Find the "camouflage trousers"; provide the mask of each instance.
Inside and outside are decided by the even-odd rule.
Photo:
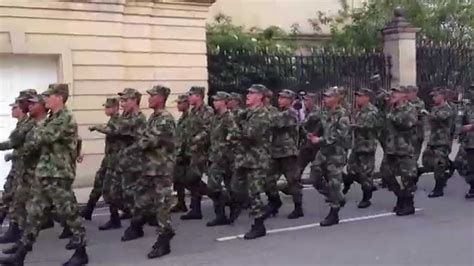
[[[22,231],[25,227],[26,221],[27,216],[26,207],[27,202],[31,199],[31,186],[30,181],[34,178],[30,176],[22,176],[21,178],[17,178],[14,194],[13,200],[10,207],[10,217],[15,217],[13,222],[17,224]]]
[[[190,191],[192,198],[199,199],[204,195],[208,194],[207,188],[207,184],[202,181],[203,174],[207,172],[208,163],[207,158],[208,157],[201,154],[197,154],[190,158],[189,164],[185,171],[184,185],[186,189]]]
[[[121,178],[122,203],[122,205],[124,209],[132,211],[134,208],[135,204],[134,200],[136,192],[136,180],[142,175],[142,171],[123,171],[118,173],[118,174]]]
[[[265,191],[267,195],[272,196],[278,196],[277,182],[282,174],[287,181],[288,191],[292,196],[294,203],[302,203],[302,192],[299,178],[298,174],[299,170],[297,162],[298,160],[297,156],[288,156],[290,157],[277,158],[273,158],[270,163],[269,172],[265,181]]]
[[[320,150],[317,154],[314,161],[312,163],[311,168],[310,177],[316,190],[326,197],[331,208],[341,208],[340,203],[344,200],[344,196],[342,192],[342,184],[343,180],[342,173],[347,160],[347,153],[341,151],[337,152],[336,151],[331,153],[327,152],[325,153]]]
[[[474,149],[465,149],[466,153],[466,160],[468,164],[469,168],[468,173],[465,177],[466,182],[470,184],[473,184],[474,182]]]
[[[262,168],[242,168],[240,167],[235,170],[233,178],[231,183],[232,191],[235,197],[236,201],[242,205],[249,199],[250,204],[249,215],[256,219],[263,217],[265,214],[264,206],[263,202],[261,198],[261,194],[264,190],[264,180],[268,173],[268,169]]]
[[[401,155],[395,155],[387,154],[385,158],[386,162],[385,174],[383,176],[387,185],[389,190],[395,193],[396,196],[401,197],[406,197],[413,196],[416,189],[417,167],[417,163],[413,156],[407,155],[399,156]]]
[[[223,159],[222,161],[216,162],[212,162],[209,169],[208,182],[208,192],[209,196],[213,201],[215,207],[224,207],[227,202],[231,201],[232,196],[231,183],[233,172],[232,170],[233,166],[232,161]]]
[[[298,159],[297,158],[298,174],[298,181],[301,183],[302,176],[306,168],[315,158],[318,151],[318,146],[313,146],[315,147],[304,147],[299,150]]]
[[[179,193],[184,193],[185,187],[185,183],[187,171],[189,170],[189,161],[177,160],[176,163],[173,176],[173,189]]]
[[[367,191],[372,190],[374,186],[373,181],[373,175],[375,167],[375,152],[352,152],[349,157],[347,166],[347,170],[348,174],[346,177],[347,180],[343,180],[345,184],[351,184],[355,181],[361,185],[363,191]]]
[[[423,138],[418,137],[414,139],[413,144],[415,152],[415,157],[414,157],[417,163],[420,157],[423,146]]]
[[[118,208],[124,210],[125,210],[122,199],[123,195],[121,178],[115,170],[110,168],[105,170],[105,174],[103,178],[103,184],[101,193],[103,196],[105,202],[114,208]]]
[[[4,189],[0,205],[0,213],[1,215],[5,215],[9,213],[10,206],[13,200],[15,191],[14,177],[16,172],[14,167],[12,165],[12,167],[9,173],[6,178],[5,184],[4,185]],[[10,221],[14,222],[15,217],[10,217]]]
[[[106,160],[104,159],[103,158],[101,165],[97,171],[94,180],[93,188],[91,192],[90,191],[89,199],[88,201],[94,204],[96,204],[99,200],[102,195],[103,186],[104,180],[107,170],[106,164]]]
[[[54,207],[56,213],[61,221],[62,221],[69,227],[73,234],[72,241],[77,244],[85,246],[86,242],[85,237],[85,230],[80,219],[78,205],[72,187],[73,181],[59,178],[41,177],[36,177],[33,181],[31,188],[31,198],[26,204],[27,219],[21,242],[28,247],[33,245],[40,231],[42,222],[46,211],[52,207]]]
[[[427,146],[422,155],[422,160],[423,168],[425,172],[429,172],[433,171],[435,180],[441,184],[445,185],[446,179],[446,172],[449,172],[449,155],[451,151],[449,146]]]
[[[454,162],[454,166],[460,175],[466,178],[469,174],[469,165],[467,161],[466,150],[465,151],[464,147],[460,146],[455,158]]]
[[[142,221],[139,223],[143,224],[147,217],[155,216],[158,223],[157,233],[160,234],[172,230],[170,210],[172,205],[172,176],[145,176],[137,179],[136,186],[136,191],[134,200],[135,204],[133,211],[133,221]]]

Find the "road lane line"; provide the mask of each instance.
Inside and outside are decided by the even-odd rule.
[[[308,224],[304,225],[288,227],[269,230],[268,229],[267,234],[272,234],[277,233],[294,231],[312,228],[321,226],[320,225],[320,223],[311,223],[313,224]],[[373,219],[391,216],[397,215],[396,214],[392,212],[387,212],[389,213],[384,213],[372,215],[357,217],[340,220],[339,224],[340,223],[343,223],[360,221]],[[222,242],[239,239],[245,237],[243,236],[245,235],[242,234],[238,235],[230,236],[218,238],[215,241]],[[420,208],[415,208],[417,212],[423,210]]]

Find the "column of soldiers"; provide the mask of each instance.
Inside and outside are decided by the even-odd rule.
[[[8,212],[11,227],[0,239],[0,243],[15,243],[3,252],[12,256],[0,259],[4,265],[22,265],[40,230],[50,227],[53,218],[65,227],[62,238],[71,238],[66,248],[75,250],[74,256],[63,265],[87,265],[85,233],[78,214],[90,221],[95,206],[101,194],[109,207],[110,220],[99,227],[101,231],[121,228],[121,219],[131,218],[121,241],[130,241],[144,236],[144,224],[158,227],[158,237],[147,257],[154,258],[171,253],[170,242],[174,235],[170,213],[183,211],[182,220],[202,220],[201,201],[206,194],[213,202],[215,217],[206,223],[209,227],[233,224],[244,209],[248,209],[254,223],[243,238],[254,239],[266,235],[265,220],[278,214],[282,204],[277,183],[282,174],[288,183],[281,191],[292,196],[294,207],[287,219],[296,219],[303,216],[302,175],[307,165],[311,164],[310,179],[318,192],[325,196],[330,208],[327,216],[319,223],[322,227],[339,223],[339,213],[346,203],[344,196],[354,181],[361,185],[363,195],[358,208],[370,207],[374,186],[375,152],[379,142],[384,152],[381,175],[388,188],[397,198],[394,212],[399,216],[415,214],[414,195],[420,173],[434,171],[435,186],[429,197],[441,197],[454,165],[470,185],[466,198],[474,198],[474,111],[472,102],[456,108],[447,101],[447,90],[437,88],[432,91],[434,106],[431,112],[426,111],[423,102],[416,98],[416,86],[398,86],[386,92],[362,88],[356,91],[356,108],[352,115],[345,107],[343,88],[333,87],[323,91],[322,106],[316,106],[317,95],[309,92],[303,96],[306,118],[301,123],[292,106],[297,96],[291,89],[278,92],[278,108],[271,105],[272,91],[263,85],[255,84],[248,89],[244,107],[241,94],[218,92],[213,96],[214,109],[204,103],[205,88],[191,87],[189,92],[178,97],[177,106],[182,115],[176,123],[165,107],[171,89],[158,85],[148,90],[148,107],[154,111],[147,119],[140,109],[141,92],[127,87],[114,98],[108,98],[103,106],[109,121],[104,125],[92,126],[88,129],[105,135],[105,155],[95,178],[94,187],[87,204],[79,214],[72,188],[80,146],[76,123],[65,104],[70,94],[66,84],[53,84],[41,95],[31,90],[23,91],[12,106],[12,114],[19,121],[9,140],[0,144],[1,150],[14,149],[9,157],[14,163],[6,183],[0,213],[2,222]],[[423,168],[417,166],[425,133],[422,120],[429,121],[431,129],[426,149],[422,156]],[[448,158],[453,138],[458,135],[462,145],[454,164]],[[186,189],[191,193],[189,212],[185,201]],[[172,205],[172,189],[177,192],[177,204]],[[472,86],[465,98],[473,100],[474,94]],[[267,204],[262,198],[263,191],[267,197]]]

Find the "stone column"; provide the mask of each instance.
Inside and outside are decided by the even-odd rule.
[[[384,43],[384,54],[391,57],[391,74],[392,78],[391,82],[392,86],[405,85],[416,85],[416,35],[419,30],[419,28],[414,27],[404,16],[402,8],[398,8],[394,10],[394,18],[384,26],[382,31]]]

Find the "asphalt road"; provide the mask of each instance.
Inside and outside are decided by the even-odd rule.
[[[286,203],[278,216],[267,221],[267,228],[271,233],[263,238],[251,241],[247,241],[235,236],[246,232],[251,223],[244,213],[235,225],[212,228],[205,227],[205,222],[212,217],[211,201],[205,201],[203,208],[205,219],[201,221],[180,221],[177,215],[172,218],[177,234],[172,243],[172,253],[162,258],[149,260],[145,257],[156,238],[153,228],[147,226],[144,238],[135,241],[123,243],[120,238],[129,221],[125,221],[123,229],[113,231],[99,232],[96,227],[107,220],[107,209],[96,209],[92,222],[86,222],[89,247],[90,265],[105,265],[109,266],[130,265],[158,265],[162,266],[209,265],[273,265],[388,265],[392,266],[405,265],[423,266],[428,265],[450,266],[461,265],[474,265],[474,201],[466,201],[464,197],[467,187],[462,178],[455,176],[450,180],[444,198],[428,199],[427,195],[433,185],[432,175],[424,175],[421,181],[415,199],[418,210],[414,216],[404,217],[397,217],[390,212],[395,202],[394,195],[384,189],[375,192],[372,206],[364,210],[356,209],[357,202],[361,196],[360,188],[354,185],[347,198],[348,202],[340,214],[343,222],[333,227],[321,228],[317,224],[326,214],[328,209],[322,197],[312,188],[305,189],[304,198],[305,217],[297,220],[287,220],[286,215],[292,210],[291,198],[284,197]],[[67,240],[57,240],[61,228],[57,223],[55,228],[42,232],[34,249],[27,257],[27,265],[44,266],[60,265],[73,253],[64,249]]]

